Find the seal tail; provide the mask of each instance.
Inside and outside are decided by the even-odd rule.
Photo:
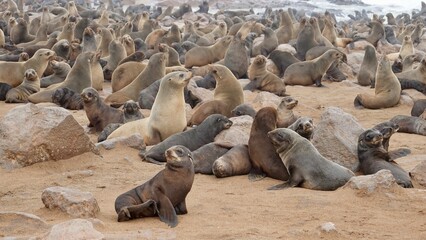
[[[401,84],[401,88],[402,90],[407,89],[414,89],[426,95],[426,84],[423,83],[419,81],[415,80],[403,79],[399,79],[399,80]]]

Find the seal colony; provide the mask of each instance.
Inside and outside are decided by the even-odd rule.
[[[63,108],[85,112],[88,126],[92,128],[100,141],[139,134],[149,149],[139,152],[140,157],[147,162],[160,164],[165,162],[165,168],[143,184],[118,196],[115,202],[117,221],[122,222],[137,218],[157,216],[170,227],[178,225],[178,215],[187,213],[186,198],[192,187],[195,173],[212,174],[219,178],[248,174],[248,180],[255,181],[268,177],[285,182],[269,188],[273,190],[294,187],[331,191],[343,186],[354,175],[352,171],[324,157],[310,141],[315,131],[312,116],[299,117],[292,111],[300,102],[293,96],[294,84],[301,88],[320,87],[332,88],[333,84],[321,84],[329,79],[336,82],[344,80],[356,85],[355,91],[362,91],[353,102],[358,111],[396,107],[400,105],[401,91],[409,87],[426,94],[425,51],[426,41],[411,23],[416,22],[398,15],[396,24],[376,16],[354,16],[349,22],[354,28],[337,21],[332,13],[313,13],[309,18],[304,11],[289,8],[275,11],[268,8],[262,16],[255,14],[257,20],[250,20],[251,11],[221,11],[210,15],[208,2],[204,1],[196,14],[187,3],[172,12],[173,6],[155,13],[143,4],[134,6],[125,14],[111,0],[107,9],[103,6],[93,10],[70,1],[67,5],[44,8],[42,16],[25,19],[24,12],[4,10],[2,19],[6,25],[1,27],[0,42],[4,59],[12,61],[0,63],[0,98],[9,103],[28,102],[52,102]],[[402,187],[414,187],[409,174],[392,161],[392,152],[388,151],[390,136],[398,130],[426,136],[424,103],[419,101],[413,107],[412,116],[395,116],[390,127],[368,130],[359,136],[358,153],[361,174],[372,174],[381,169],[389,169]],[[218,135],[232,130],[231,117],[242,118],[245,114],[253,118],[247,142],[243,144],[224,142],[215,139]],[[251,107],[248,96],[266,93],[282,100],[273,107]],[[206,89],[194,82],[197,76],[208,82],[213,98],[205,98]],[[392,63],[397,64],[399,55],[403,71],[397,75]],[[153,103],[139,105],[149,93]],[[140,107],[149,112],[149,117],[142,118]],[[93,13],[95,20],[87,17],[88,12]],[[374,89],[374,95],[368,94],[370,87]],[[159,90],[157,94],[151,94],[154,88]],[[191,102],[200,102],[193,108]],[[35,2],[31,9],[38,9]]]

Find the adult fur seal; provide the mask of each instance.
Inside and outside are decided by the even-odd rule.
[[[39,91],[40,91],[40,79],[37,73],[34,69],[27,69],[25,72],[25,77],[22,83],[18,86],[8,91],[6,95],[6,103],[21,103],[28,102],[28,96]]]
[[[216,87],[214,91],[214,100],[206,101],[201,103],[194,108],[194,112],[191,118],[188,122],[188,126],[198,125],[206,118],[210,115],[215,113],[219,113],[230,118],[232,109],[241,104],[244,103],[244,98],[243,91],[241,85],[232,73],[227,67],[221,65],[215,64],[213,65],[209,65],[209,70],[213,75],[216,81]]]
[[[83,98],[82,100],[80,93],[76,93],[76,92],[66,87],[64,88],[59,88],[55,90],[52,96],[52,102],[56,104],[61,107],[71,110],[80,110],[84,108]]]
[[[399,125],[393,122],[389,121],[385,121],[376,125],[372,128],[377,130],[382,134],[383,138],[382,144],[385,150],[388,151],[390,159],[394,159],[405,156],[411,153],[411,150],[407,148],[401,148],[391,151],[389,151],[389,147],[390,141],[391,136],[399,130]]]
[[[301,61],[295,57],[289,52],[279,50],[275,50],[270,53],[269,58],[270,59],[272,60],[279,70],[279,76],[282,77],[283,77],[285,72],[288,67],[294,63],[299,62]]]
[[[286,181],[289,177],[287,170],[276,151],[271,141],[266,134],[276,128],[277,116],[277,111],[271,107],[264,107],[258,111],[254,118],[250,133],[250,136],[248,142],[248,150],[252,167],[251,171],[248,178],[253,181],[262,179],[266,176],[276,179]]]
[[[52,51],[47,49],[39,49],[32,58],[25,62],[0,62],[0,82],[6,83],[14,87],[20,85],[24,79],[25,71],[31,68],[35,70],[38,76],[42,76],[44,71],[47,67],[49,60],[53,58],[56,54]]]
[[[285,96],[286,89],[283,80],[278,77],[274,74],[270,72],[266,69],[266,64],[267,58],[261,55],[257,55],[248,69],[248,76],[251,82],[243,88],[246,90],[251,90],[258,89],[263,91],[267,91],[275,94],[279,96]]]
[[[268,135],[276,149],[289,173],[289,180],[281,184],[268,188],[271,190],[283,189],[284,188],[300,186],[306,188],[316,190],[334,190],[344,185],[350,178],[354,176],[353,172],[346,168],[323,157],[313,145],[306,139],[302,137],[291,129],[280,128],[269,132]]]
[[[232,36],[223,37],[213,45],[208,47],[198,46],[200,47],[195,47],[186,52],[185,57],[185,67],[190,68],[194,66],[203,66],[212,63],[216,62],[224,58],[228,48],[232,40]]]
[[[246,49],[245,42],[245,38],[242,38],[242,35],[237,33],[233,38],[228,48],[224,57],[224,64],[235,76],[238,79],[246,75],[249,66],[250,60],[249,56]]]
[[[100,97],[98,92],[94,88],[90,87],[84,89],[81,94],[83,101],[84,105],[84,109],[87,117],[89,121],[89,127],[93,127],[95,131],[99,132],[103,130],[108,124],[113,123],[123,123],[124,118],[123,111],[109,106],[104,103]]]
[[[169,137],[160,143],[154,146],[146,152],[140,152],[139,154],[144,160],[152,163],[156,163],[165,162],[166,160],[164,155],[164,151],[170,147],[176,145],[181,145],[186,147],[190,150],[193,151],[204,145],[214,141],[215,136],[225,129],[229,129],[233,123],[228,118],[222,115],[218,114],[213,114],[208,117],[198,126],[192,129],[179,133],[177,133]]]
[[[48,63],[52,66],[51,67],[54,72],[53,74],[46,77],[41,78],[40,83],[40,87],[45,88],[53,84],[59,83],[64,81],[66,78],[71,69],[70,65],[67,62],[53,60]]]
[[[178,222],[177,215],[188,213],[185,200],[187,195],[191,189],[194,179],[194,170],[193,159],[191,151],[182,146],[174,146],[165,151],[167,162],[165,168],[148,181],[141,185],[129,191],[118,196],[115,202],[115,209],[118,215],[118,221],[121,222],[136,218],[147,217],[158,215],[160,219],[171,227],[177,226]]]
[[[298,100],[290,96],[285,96],[281,101],[277,108],[277,122],[276,124],[278,128],[286,128],[295,122],[299,117],[294,115],[293,110],[298,104]]]
[[[387,108],[395,106],[399,102],[400,98],[401,90],[401,85],[394,73],[392,72],[391,65],[385,55],[381,60],[378,66],[376,74],[375,95],[373,96],[366,94],[358,94],[354,101],[354,105],[358,108],[362,106],[366,108],[372,109]]]
[[[319,57],[315,59],[307,61],[295,63],[289,66],[286,70],[284,74],[284,83],[287,85],[300,85],[307,86],[315,84],[319,87],[322,86],[321,81],[324,74],[337,59],[341,59],[344,55],[339,51],[334,49],[330,49],[323,54]]]
[[[398,115],[394,117],[390,120],[390,121],[397,124],[399,127],[399,132],[410,133],[426,136],[426,119],[423,119],[419,117],[410,116]]]
[[[177,71],[168,74],[162,78],[159,91],[156,98],[149,117],[139,120],[127,123],[116,130],[107,138],[109,139],[121,136],[129,136],[133,134],[138,133],[142,136],[146,145],[154,145],[164,140],[175,133],[182,132],[186,127],[186,122],[185,103],[183,90],[192,76],[192,73],[188,72],[181,72]],[[173,122],[169,121],[173,118]]]
[[[368,129],[361,134],[358,139],[358,157],[360,164],[360,170],[364,175],[373,174],[383,169],[390,170],[392,174],[395,178],[397,183],[403,187],[408,188],[412,188],[413,186],[410,178],[407,172],[406,172],[394,162],[390,160],[389,154],[384,148],[382,144],[383,136],[379,130],[373,129]]]
[[[211,175],[213,174],[212,167],[214,162],[220,157],[227,153],[230,149],[234,147],[234,144],[226,142],[213,142],[205,145],[199,148],[193,152],[194,160],[194,167],[195,173],[198,173]]]
[[[250,157],[248,152],[247,145],[243,144],[238,144],[228,151],[223,155],[216,160],[214,162],[212,166],[212,172],[217,178],[221,178],[239,175],[244,175],[249,173],[251,169]]]
[[[362,64],[361,65],[360,70],[357,77],[358,83],[362,86],[370,86],[373,88],[375,84],[375,80],[377,67],[378,64],[376,55],[376,51],[374,47],[370,45],[366,45],[365,52]]]

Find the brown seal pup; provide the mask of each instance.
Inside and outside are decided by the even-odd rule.
[[[390,120],[390,121],[397,124],[399,127],[399,132],[410,133],[426,136],[426,119],[422,119],[421,117],[407,116],[402,115],[398,115],[394,117]]]
[[[421,99],[414,101],[414,104],[411,110],[411,116],[414,116],[419,117],[425,111],[426,107],[426,99]]]
[[[144,89],[150,85],[157,80],[162,78],[165,74],[165,67],[167,60],[167,55],[163,53],[155,53],[150,59],[147,66],[143,70],[132,82],[118,91],[114,92],[105,99],[106,104],[116,105],[120,106],[129,100],[137,101],[139,96],[140,91]]]
[[[224,58],[228,48],[232,40],[232,36],[223,37],[213,45],[208,47],[198,46],[200,47],[195,47],[186,52],[185,57],[185,67],[190,68],[194,66],[202,66],[216,62]]]
[[[212,169],[213,164],[218,158],[222,156],[230,150],[235,144],[224,142],[226,143],[217,142],[213,142],[205,145],[192,152],[194,159],[194,167],[195,173],[198,173],[211,175],[213,174]]]
[[[400,98],[401,90],[401,85],[394,73],[392,72],[391,65],[385,55],[381,60],[378,66],[376,74],[375,95],[373,96],[366,94],[358,94],[354,101],[354,106],[358,108],[362,106],[366,108],[372,109],[387,108],[395,106],[399,102]]]
[[[281,101],[277,108],[277,128],[286,128],[295,122],[299,117],[294,115],[293,110],[297,105],[298,104],[298,100],[290,96],[285,96]]]
[[[206,101],[201,103],[194,108],[194,112],[191,118],[188,122],[188,126],[198,125],[206,118],[210,115],[215,113],[219,113],[230,118],[232,109],[241,104],[244,103],[244,97],[243,90],[241,85],[232,73],[227,67],[221,65],[215,64],[213,65],[209,65],[209,70],[213,75],[216,81],[216,87],[214,91],[214,100]]]
[[[285,96],[286,89],[283,80],[278,77],[274,74],[270,72],[266,69],[266,65],[267,59],[262,55],[257,55],[248,69],[248,76],[251,82],[243,88],[246,90],[251,90],[258,89],[263,91],[267,91],[275,94],[279,96]]]
[[[266,176],[276,179],[286,181],[289,177],[288,172],[267,135],[268,133],[276,128],[277,116],[277,111],[271,107],[264,107],[258,111],[254,118],[250,133],[250,136],[248,142],[248,147],[252,168],[248,177],[252,181],[260,180]]]
[[[382,144],[383,136],[378,130],[374,129],[368,129],[361,134],[358,139],[358,148],[357,146],[358,157],[360,164],[360,171],[366,175],[373,174],[383,169],[390,170],[395,179],[397,183],[403,187],[408,188],[412,188],[413,186],[410,178],[407,172],[406,172],[398,165],[395,162],[391,161],[388,152],[384,148]]]
[[[370,45],[366,45],[365,52],[362,64],[361,65],[360,70],[357,77],[358,83],[362,86],[370,86],[373,88],[375,84],[375,80],[377,67],[378,63],[376,55],[376,51],[374,47]]]
[[[89,127],[93,127],[96,132],[102,131],[108,124],[113,123],[123,123],[124,119],[123,111],[109,106],[104,103],[100,97],[98,92],[94,88],[90,87],[84,89],[81,94],[83,101],[84,105],[84,109],[87,117],[89,121]]]
[[[149,150],[147,152],[143,151],[139,153],[142,159],[149,162],[158,164],[166,161],[164,154],[163,156],[165,150],[172,146],[177,145],[181,145],[187,147],[191,151],[193,151],[208,143],[213,142],[216,135],[220,133],[223,129],[228,129],[232,126],[232,122],[226,117],[222,115],[218,114],[213,114],[208,117],[198,126],[192,129],[179,133],[174,134],[163,141],[154,146]]]
[[[186,148],[182,146],[174,146],[166,150],[165,154],[167,161],[165,168],[148,181],[141,185],[129,191],[118,196],[115,202],[115,209],[118,215],[118,221],[121,222],[136,218],[146,217],[150,217],[158,215],[160,219],[171,227],[177,226],[178,222],[177,214],[178,215],[187,213],[186,203],[185,198],[191,189],[194,179],[194,169],[192,153]]]
[[[67,75],[71,69],[70,65],[67,62],[53,60],[48,63],[52,66],[51,67],[54,72],[53,74],[46,77],[41,78],[40,83],[40,87],[45,88],[53,84],[59,83],[64,81],[65,80]]]
[[[280,74],[278,75],[281,77],[283,77],[285,72],[288,67],[294,63],[299,62],[301,61],[298,59],[289,52],[279,50],[275,50],[271,52],[268,58],[272,60],[279,70]]]
[[[186,119],[184,93],[183,89],[188,83],[192,76],[192,72],[186,72],[176,71],[168,74],[161,79],[160,87],[149,117],[139,120],[130,122],[125,124],[110,134],[109,139],[121,136],[129,136],[133,134],[138,133],[142,136],[146,145],[154,145],[164,140],[175,133],[182,132],[186,127]],[[173,122],[169,121],[173,118]]]
[[[313,135],[314,129],[313,123],[313,119],[308,117],[299,117],[294,123],[287,127],[290,129],[294,131],[300,135],[308,140],[311,140]]]
[[[55,90],[52,96],[52,102],[63,108],[71,110],[80,110],[84,108],[84,104],[80,94],[66,87],[64,88],[59,88]]]
[[[40,79],[37,73],[34,69],[27,69],[25,72],[25,77],[23,81],[20,85],[15,88],[9,90],[6,95],[6,99],[5,102],[8,103],[23,103],[28,102],[28,96],[39,91],[40,91]]]
[[[316,190],[334,190],[344,185],[350,178],[354,176],[353,172],[346,168],[323,157],[313,145],[310,141],[304,138],[292,130],[284,128],[278,128],[268,133],[268,135],[281,158],[290,175],[288,180],[281,184],[268,188],[271,190],[283,189],[284,188],[300,186],[306,188]]]
[[[53,58],[55,54],[53,51],[46,49],[39,49],[32,58],[25,62],[0,62],[0,82],[6,83],[14,87],[15,87],[21,84],[24,78],[25,71],[31,68],[35,70],[38,76],[42,76],[44,71],[47,67],[49,60]]]
[[[80,54],[77,59],[66,78],[62,83],[56,84],[51,86],[45,90],[35,94],[29,95],[29,100],[33,103],[49,102],[52,100],[52,96],[54,91],[59,88],[63,88],[67,87],[77,93],[81,93],[82,90],[86,88],[91,86],[91,80],[90,59],[96,54],[93,52],[86,52]]]
[[[247,52],[245,44],[245,38],[240,37],[242,35],[237,33],[233,38],[232,41],[226,51],[224,58],[224,64],[235,76],[238,79],[246,75],[250,62],[249,54]]]
[[[323,76],[333,63],[335,61],[342,58],[343,54],[339,51],[334,49],[330,49],[323,54],[319,57],[315,59],[307,61],[295,63],[289,66],[286,70],[284,74],[284,83],[287,85],[299,85],[308,86],[314,84],[319,87],[324,86],[320,83]]]
[[[217,178],[221,178],[233,176],[242,175],[248,174],[252,168],[248,151],[247,145],[243,144],[240,144],[235,146],[228,151],[223,155],[216,160],[214,162],[212,166],[212,172]]]

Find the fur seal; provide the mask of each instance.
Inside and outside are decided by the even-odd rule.
[[[118,196],[115,202],[115,209],[118,215],[118,221],[121,222],[136,218],[147,217],[158,215],[160,219],[171,227],[177,226],[178,222],[177,214],[178,215],[187,213],[186,203],[185,198],[191,189],[194,179],[194,172],[193,157],[191,151],[182,146],[174,146],[166,150],[165,154],[167,161],[165,168],[148,181],[141,185],[129,191]]]
[[[36,38],[35,37],[34,35],[30,35],[28,31],[27,23],[23,18],[19,18],[15,21],[17,21],[17,24],[16,25],[12,27],[10,34],[10,41],[14,43],[14,44],[18,44],[32,41]]]
[[[283,189],[284,188],[300,186],[306,188],[316,190],[334,190],[344,185],[350,178],[354,176],[353,172],[346,168],[323,157],[313,145],[310,141],[304,138],[292,130],[284,128],[279,128],[267,133],[289,173],[289,179],[284,183],[268,188],[271,190]]]
[[[111,79],[112,74],[117,67],[120,61],[124,59],[127,55],[126,50],[122,43],[118,40],[112,40],[109,45],[108,50],[109,48],[109,57],[107,57],[107,64],[103,69],[103,71],[104,79],[108,80],[112,80]]]
[[[139,96],[140,91],[144,89],[150,85],[157,80],[162,78],[165,74],[165,67],[167,60],[167,55],[164,53],[155,53],[150,59],[147,66],[143,70],[132,82],[118,91],[114,92],[105,99],[106,104],[116,105],[120,106],[129,100],[137,101]]]
[[[283,44],[287,43],[294,38],[295,34],[295,32],[292,20],[288,12],[289,11],[281,11],[280,16],[280,24],[278,29],[276,30],[276,34],[278,41],[279,44]]]
[[[277,111],[271,107],[264,107],[257,112],[254,118],[250,133],[250,136],[248,142],[248,150],[252,167],[249,177],[251,181],[259,180],[267,176],[276,179],[285,181],[288,180],[289,176],[288,172],[267,135],[268,133],[276,128],[277,118]]]
[[[391,161],[388,152],[384,148],[382,144],[383,136],[379,130],[373,129],[368,129],[361,134],[358,139],[358,148],[357,146],[358,157],[360,164],[360,170],[364,175],[373,174],[383,169],[390,170],[392,174],[395,178],[397,183],[403,187],[408,188],[412,188],[413,186],[410,178],[407,172],[406,172],[399,166],[395,162]]]
[[[102,51],[102,57],[107,57],[110,55],[109,50],[109,46],[111,42],[114,38],[111,31],[113,30],[109,28],[99,28],[97,31],[97,32],[101,37],[100,42],[98,45],[98,50]]]
[[[0,83],[0,101],[4,101],[6,99],[6,95],[9,90],[13,89],[13,87],[6,83]]]
[[[334,61],[331,65],[327,70],[325,76],[327,78],[330,80],[338,82],[345,80],[346,78],[345,74],[344,74],[340,71],[339,66],[341,62],[347,62],[347,56],[341,51],[334,47],[322,46],[316,46],[307,51],[306,54],[305,59],[308,60],[312,60],[319,57],[327,51],[331,49],[335,49],[341,52],[344,55],[339,59]]]
[[[217,178],[221,178],[239,175],[244,175],[249,173],[252,168],[248,151],[247,145],[243,144],[238,144],[232,148],[223,155],[216,160],[214,162],[212,166],[212,172]]]
[[[396,76],[400,79],[415,80],[423,83],[426,84],[426,59],[424,58],[423,58],[420,63],[420,64],[417,68],[410,70],[404,71],[400,73],[397,73]]]
[[[306,52],[313,47],[317,46],[319,44],[318,43],[315,39],[315,33],[313,28],[314,28],[309,21],[305,18],[303,18],[300,23],[300,32],[297,37],[296,42],[296,48],[297,54],[296,56],[299,60],[304,61],[305,59]]]
[[[294,131],[300,135],[308,140],[311,140],[313,135],[314,129],[313,123],[313,119],[308,117],[299,117],[294,123],[287,127],[290,129]]]
[[[186,147],[190,150],[193,151],[208,143],[213,142],[216,135],[220,133],[223,129],[228,129],[232,126],[232,122],[226,117],[222,115],[218,114],[213,114],[208,117],[198,126],[192,129],[179,133],[177,133],[169,137],[160,143],[154,146],[146,152],[140,152],[139,154],[143,160],[153,163],[158,163],[167,161],[166,160],[164,155],[164,151],[170,147],[176,145],[181,145]]]
[[[40,83],[40,87],[45,88],[53,84],[59,83],[65,80],[65,79],[71,68],[68,63],[65,62],[52,60],[48,63],[52,66],[51,67],[54,72],[54,74],[41,78]]]
[[[28,100],[34,103],[49,102],[52,100],[52,96],[54,91],[59,88],[64,88],[66,87],[76,92],[76,93],[80,93],[84,89],[91,86],[91,80],[90,59],[96,54],[93,52],[86,52],[80,54],[77,58],[74,64],[66,78],[62,83],[56,84],[51,86],[47,89],[38,93],[30,95]]]
[[[209,70],[213,75],[216,81],[216,87],[214,91],[214,100],[206,101],[201,103],[194,108],[193,114],[188,122],[188,126],[198,125],[206,118],[210,115],[215,113],[219,113],[230,118],[232,109],[241,104],[244,103],[244,96],[243,91],[241,85],[232,73],[227,67],[221,65],[215,64],[213,65],[209,65]]]
[[[361,65],[360,70],[357,77],[358,83],[362,86],[370,86],[373,88],[375,84],[375,80],[377,67],[378,63],[376,55],[376,51],[374,47],[370,45],[366,45],[365,52],[362,64]]]
[[[86,27],[83,32],[82,45],[83,45],[82,52],[91,51],[96,51],[97,49],[97,43],[95,35],[95,33],[91,27]]]
[[[287,85],[299,85],[308,86],[314,84],[319,87],[324,86],[320,83],[323,76],[333,63],[335,61],[342,58],[343,54],[339,51],[334,49],[330,49],[323,54],[319,57],[315,59],[307,61],[295,63],[289,66],[286,70],[284,74],[284,83]]]
[[[262,55],[258,55],[250,65],[248,69],[248,76],[251,82],[243,88],[246,90],[251,90],[258,89],[263,91],[267,91],[275,94],[279,96],[285,96],[286,89],[283,80],[278,77],[274,74],[270,72],[266,69],[266,65],[267,59]]]
[[[114,71],[111,78],[111,84],[112,92],[116,92],[123,88],[132,82],[139,74],[143,72],[147,65],[143,63],[139,62],[127,62],[119,65]]]
[[[40,79],[37,73],[34,69],[27,69],[25,72],[25,77],[23,81],[20,85],[15,88],[9,90],[6,95],[6,99],[5,102],[8,103],[23,103],[28,102],[28,96],[39,91],[40,91]]]
[[[199,148],[193,152],[194,160],[194,167],[195,173],[198,173],[211,175],[213,174],[212,169],[213,164],[218,158],[222,156],[231,149],[235,145],[230,143],[213,142],[205,145]]]
[[[66,87],[64,88],[59,88],[55,90],[52,96],[52,102],[63,108],[71,110],[80,110],[84,108],[84,104],[80,94]]]
[[[294,63],[299,62],[301,61],[298,59],[289,52],[279,50],[275,50],[271,52],[268,58],[272,60],[279,70],[279,76],[282,77],[283,77],[285,72],[288,67]]]
[[[406,148],[401,148],[389,152],[389,150],[390,137],[399,130],[399,125],[390,121],[386,121],[376,125],[372,128],[377,130],[382,134],[383,138],[382,144],[385,150],[389,153],[389,158],[394,159],[405,156],[411,153],[411,150]]]
[[[366,108],[372,109],[387,108],[395,106],[399,102],[400,98],[401,90],[401,85],[394,73],[392,72],[391,65],[385,55],[381,60],[378,66],[375,79],[376,79],[375,88],[375,95],[373,96],[365,94],[358,94],[354,101],[354,106],[358,108],[362,106]]]
[[[245,38],[240,37],[243,35],[237,33],[233,38],[231,43],[226,51],[224,58],[224,64],[235,76],[238,79],[246,75],[250,63],[250,59],[245,46]]]
[[[403,60],[406,56],[415,54],[415,52],[413,42],[410,35],[406,35],[403,40],[402,45],[400,50],[399,55]]]
[[[290,96],[285,96],[281,101],[277,108],[277,122],[276,124],[277,128],[286,128],[294,123],[299,117],[294,115],[293,110],[298,104],[298,100]]]
[[[135,133],[139,133],[143,138],[146,145],[154,145],[164,140],[175,133],[182,132],[186,127],[186,122],[185,103],[183,90],[192,76],[192,72],[186,72],[177,71],[168,74],[162,78],[159,91],[156,98],[149,117],[139,120],[130,122],[125,124],[113,132],[111,134],[108,139],[121,136],[129,136]],[[169,119],[174,119],[172,124]]]
[[[390,121],[398,125],[399,127],[399,132],[408,133],[418,134],[421,135],[426,136],[426,119],[422,119],[421,117],[407,116],[402,115],[398,115],[394,117],[390,120]]]
[[[426,99],[420,99],[415,101],[414,100],[414,104],[411,110],[411,116],[414,116],[419,117],[426,109]]]
[[[264,34],[264,38],[262,42],[259,44],[254,46],[251,53],[251,56],[254,57],[258,55],[268,56],[270,53],[278,47],[278,40],[276,35],[274,31],[270,28],[266,27],[262,27],[262,33]]]
[[[200,47],[195,47],[186,52],[185,57],[185,67],[190,68],[194,66],[202,66],[216,62],[224,58],[228,48],[232,40],[232,36],[223,37],[213,45],[208,47],[198,46]]]
[[[231,117],[234,117],[246,115],[250,116],[253,118],[255,117],[256,113],[256,111],[251,105],[247,104],[240,104],[231,111],[232,114]]]
[[[108,124],[113,123],[123,123],[124,120],[123,111],[109,106],[104,103],[100,97],[98,92],[94,88],[90,87],[84,89],[81,94],[83,101],[84,105],[84,109],[87,117],[89,121],[89,127],[93,127],[95,131],[99,132],[103,130]]]
[[[14,87],[15,87],[21,84],[24,78],[25,71],[31,68],[35,70],[38,76],[42,76],[44,71],[47,67],[48,63],[55,55],[53,51],[46,49],[41,49],[36,52],[32,58],[25,62],[0,62],[0,82],[6,83]]]

